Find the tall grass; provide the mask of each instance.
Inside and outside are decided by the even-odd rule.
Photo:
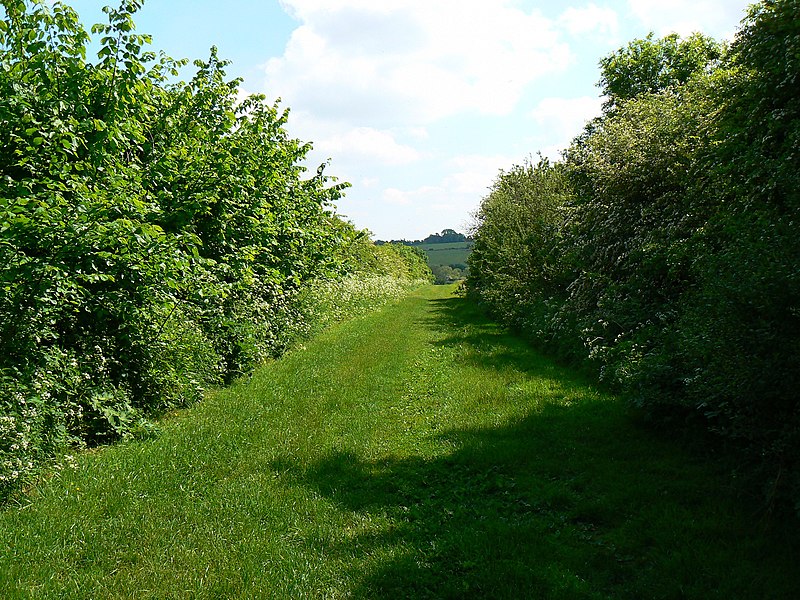
[[[314,281],[301,291],[297,300],[292,309],[299,314],[289,322],[289,340],[306,340],[333,324],[358,316],[362,316],[406,295],[412,290],[427,282],[420,280],[410,280],[387,275],[375,274],[353,274],[342,278]]]

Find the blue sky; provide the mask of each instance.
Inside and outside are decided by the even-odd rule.
[[[360,228],[368,228],[379,239],[418,239],[445,228],[468,229],[471,216],[501,168],[506,169],[539,152],[555,159],[588,119],[598,114],[601,101],[596,87],[599,59],[635,38],[675,31],[685,35],[697,30],[720,39],[732,37],[750,2],[743,0],[427,0],[148,0],[136,19],[138,31],[154,35],[154,47],[176,58],[206,58],[211,45],[217,45],[220,56],[233,61],[228,75],[243,78],[242,93],[263,93],[270,99],[278,98],[292,110],[288,128],[294,136],[314,144],[309,167],[331,159],[327,172],[353,184],[337,208]],[[68,3],[80,13],[85,27],[104,19],[100,8],[111,0],[74,0]]]

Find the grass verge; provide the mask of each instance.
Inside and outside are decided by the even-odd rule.
[[[379,312],[336,327],[241,382],[164,421],[157,437],[80,454],[74,467],[42,480],[0,513],[0,588],[5,598],[793,598],[800,594],[797,527],[762,529],[732,476],[730,466],[637,427],[624,407],[483,319],[462,299],[450,297],[451,288],[428,287]]]

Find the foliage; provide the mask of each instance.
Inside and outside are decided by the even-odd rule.
[[[469,272],[467,283],[472,295],[489,307],[495,316],[515,327],[540,339],[549,336],[551,312],[563,299],[564,289],[572,268],[562,250],[566,214],[565,207],[571,192],[562,163],[553,164],[541,157],[537,163],[527,162],[500,173],[475,216],[474,246],[468,260]]]
[[[468,238],[464,235],[452,229],[445,229],[441,232],[432,234],[425,238],[421,243],[428,244],[451,243],[460,242],[465,242]]]
[[[569,223],[569,250],[580,267],[569,285],[569,293],[561,313],[569,315],[590,357],[597,362],[602,375],[610,382],[627,385],[639,375],[640,361],[662,340],[659,334],[673,320],[676,307],[688,285],[691,256],[688,242],[704,221],[704,203],[688,192],[697,168],[696,159],[702,143],[702,104],[685,91],[679,96],[667,91],[656,94],[646,93],[631,99],[603,119],[589,135],[575,141],[569,150],[567,163],[574,192]]]
[[[302,291],[292,309],[297,315],[288,322],[284,333],[292,343],[309,339],[331,325],[356,317],[362,316],[404,296],[427,280],[401,278],[389,275],[367,274],[359,273],[336,279],[315,281]]]
[[[293,302],[286,307],[281,329],[282,347],[287,348],[309,339],[333,324],[368,313],[398,299],[423,284],[432,282],[433,276],[425,261],[424,253],[419,249],[393,243],[378,246],[369,241],[367,231],[356,232],[349,223],[340,222],[339,226],[354,233],[344,251],[346,274],[309,281],[299,289]]]
[[[420,248],[408,246],[399,242],[381,243],[370,242],[368,230],[356,231],[351,224],[340,222],[340,226],[349,232],[346,237],[349,241],[344,247],[342,256],[345,272],[354,272],[375,275],[383,275],[402,279],[431,281],[432,277],[430,270],[427,265],[425,253]]]
[[[796,0],[766,0],[752,7],[730,49],[700,35],[637,40],[602,60],[601,87],[608,96],[603,115],[588,125],[565,152],[565,163],[502,174],[480,208],[468,288],[499,317],[563,353],[588,359],[608,384],[619,387],[633,403],[667,427],[684,427],[688,417],[747,450],[753,469],[762,471],[769,507],[791,490],[800,510],[800,411],[796,391],[800,382],[800,233],[796,216],[800,211],[800,103],[795,88],[800,75],[800,3]],[[557,193],[541,191],[540,176],[552,172],[564,173]],[[563,215],[549,222],[546,215]]]
[[[435,265],[431,267],[434,277],[434,282],[438,285],[444,285],[451,284],[464,279],[465,277],[466,265],[452,264],[454,265]]]
[[[625,101],[644,94],[678,89],[699,74],[710,72],[722,57],[725,51],[724,46],[709,37],[696,33],[684,39],[677,34],[671,34],[656,40],[652,32],[646,38],[633,40],[628,45],[605,57],[600,61],[601,75],[599,86],[606,98],[605,109],[611,111]]]
[[[426,254],[421,248],[392,243],[374,247],[374,253],[380,258],[376,272],[408,280],[432,281],[432,275],[426,261]]]
[[[689,404],[707,414],[716,430],[745,443],[764,461],[774,485],[770,489],[782,490],[793,479],[796,506],[800,511],[800,403],[796,392],[800,383],[800,299],[800,179],[800,102],[795,89],[800,76],[800,3],[796,0],[766,1],[752,7],[732,48],[730,71],[720,98],[719,122],[710,140],[711,147],[704,165],[709,173],[706,188],[718,207],[697,242],[695,269],[699,280],[679,327],[679,338],[693,371],[686,387]]]
[[[0,40],[0,495],[45,458],[75,443],[96,443],[146,430],[145,416],[200,399],[203,390],[249,372],[257,363],[284,351],[308,314],[296,306],[309,285],[363,270],[354,249],[364,236],[334,214],[331,207],[347,186],[324,174],[324,164],[310,177],[302,163],[311,145],[290,138],[285,129],[289,112],[257,95],[237,102],[238,80],[227,80],[224,62],[212,47],[208,61],[195,61],[196,73],[189,83],[173,81],[182,62],[145,50],[151,37],[136,33],[133,17],[141,0],[122,0],[119,8],[105,8],[108,22],[91,28],[99,47],[95,61],[85,59],[91,39],[72,9],[60,2],[3,0]],[[404,251],[369,247],[364,250],[377,265],[373,271],[412,279],[425,278],[424,264]]]

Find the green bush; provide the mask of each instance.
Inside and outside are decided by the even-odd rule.
[[[270,326],[275,325],[273,343],[280,353],[306,340],[333,324],[363,315],[403,296],[421,285],[433,281],[423,251],[398,244],[376,245],[369,240],[367,231],[357,231],[348,223],[339,222],[339,227],[344,231],[349,231],[348,243],[339,248],[345,269],[337,275],[308,281],[290,295],[286,295],[283,302],[270,307],[271,313],[261,322]]]
[[[800,511],[800,406],[796,391],[800,385],[800,153],[800,99],[796,93],[800,72],[800,1],[765,0],[752,7],[730,49],[700,35],[637,40],[602,60],[601,86],[608,97],[604,110],[567,149],[564,164],[517,167],[501,175],[481,205],[470,264],[469,290],[499,318],[569,356],[582,358],[647,414],[669,427],[682,428],[690,417],[748,452],[751,469],[761,472],[771,504],[788,491]]]
[[[356,231],[351,224],[340,224],[346,234],[347,243],[344,247],[344,253],[342,257],[346,272],[356,272],[360,273],[385,275],[402,279],[433,281],[433,276],[427,264],[426,255],[422,249],[398,243],[385,243],[377,245],[370,241],[368,231]]]
[[[90,38],[72,9],[61,3],[2,1],[0,28],[0,414],[0,494],[20,481],[44,459],[75,443],[99,443],[143,429],[145,416],[198,400],[204,389],[248,372],[256,363],[282,352],[290,342],[287,334],[305,315],[293,306],[310,282],[342,276],[355,268],[348,254],[359,234],[330,211],[345,187],[319,171],[310,178],[301,163],[311,146],[289,137],[284,128],[288,112],[256,95],[237,103],[238,82],[225,79],[225,65],[212,47],[209,61],[195,61],[197,72],[190,82],[171,82],[182,62],[144,50],[151,38],[136,33],[133,18],[141,0],[122,0],[119,9],[107,8],[108,22],[91,29],[99,38],[97,61],[85,60]]]
[[[468,259],[469,273],[466,282],[469,293],[488,307],[494,316],[542,343],[550,343],[552,349],[565,349],[564,345],[555,341],[556,333],[553,329],[553,317],[566,297],[566,287],[572,277],[572,263],[564,247],[567,208],[572,192],[562,163],[551,164],[546,158],[535,164],[528,162],[500,173],[476,215],[473,249]],[[563,341],[570,336],[558,336]]]
[[[730,64],[719,99],[718,121],[704,166],[709,175],[705,188],[719,206],[697,240],[696,285],[678,327],[678,339],[693,370],[685,385],[688,403],[707,414],[714,429],[743,443],[765,463],[775,490],[800,489],[800,404],[797,393],[800,382],[800,227],[797,217],[800,212],[800,108],[796,82],[800,79],[800,4],[799,0],[768,0],[752,6],[732,49]],[[800,511],[800,493],[793,497]]]
[[[633,381],[639,378],[640,361],[663,341],[659,333],[671,324],[682,296],[691,283],[689,270],[692,259],[689,241],[706,220],[705,206],[689,193],[697,167],[697,157],[702,148],[700,104],[686,91],[680,94],[670,91],[642,94],[621,104],[589,135],[575,141],[569,150],[567,165],[575,191],[570,218],[570,247],[579,266],[563,310],[573,318],[583,344],[607,381],[631,390]]]

